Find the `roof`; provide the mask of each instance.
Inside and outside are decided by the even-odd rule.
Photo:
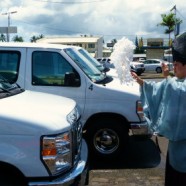
[[[65,48],[70,47],[70,46],[59,44],[55,44],[41,43],[37,43],[21,42],[0,42],[0,48],[3,47],[13,47],[28,48],[46,48],[57,49],[61,49]]]
[[[60,43],[58,44],[63,43],[69,44],[72,43],[95,43],[102,37],[61,37],[49,38],[45,37],[47,38],[38,39],[37,42],[38,43],[57,43],[55,44]]]

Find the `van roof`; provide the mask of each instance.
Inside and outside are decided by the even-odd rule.
[[[68,45],[56,44],[40,43],[36,43],[22,42],[0,42],[0,48],[3,47],[14,47],[29,48],[44,48],[59,49],[63,49],[65,48],[72,47]]]

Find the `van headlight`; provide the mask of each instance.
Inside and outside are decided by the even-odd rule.
[[[67,120],[71,125],[77,121],[79,119],[80,115],[77,107],[75,107],[67,116]]]
[[[139,117],[141,121],[146,121],[146,118],[145,117],[143,108],[142,103],[141,101],[137,101],[136,106],[136,110]]]
[[[42,161],[43,161],[47,169],[51,175],[56,175],[63,171],[65,171],[69,169],[72,165],[72,150],[71,137],[70,132],[65,132],[65,133],[55,136],[46,136],[42,137],[41,144],[42,142],[41,147],[42,147],[41,152]]]

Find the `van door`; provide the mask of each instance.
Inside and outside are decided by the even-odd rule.
[[[24,82],[25,68],[26,50],[25,48],[19,48],[21,47],[16,48],[6,47],[1,47],[0,52],[0,75],[6,79],[11,83],[18,83],[23,89],[24,87]]]
[[[82,111],[84,111],[85,97],[85,91],[86,83],[85,78],[81,77],[77,70],[69,62],[69,61],[64,58],[61,53],[55,51],[44,49],[29,49],[27,57],[27,62],[26,75],[27,79],[25,79],[28,83],[25,83],[25,88],[31,90],[49,93],[66,97],[74,99],[80,107]]]

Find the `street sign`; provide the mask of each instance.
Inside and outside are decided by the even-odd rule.
[[[0,33],[17,33],[17,27],[13,27],[9,26],[11,27],[0,27]]]

